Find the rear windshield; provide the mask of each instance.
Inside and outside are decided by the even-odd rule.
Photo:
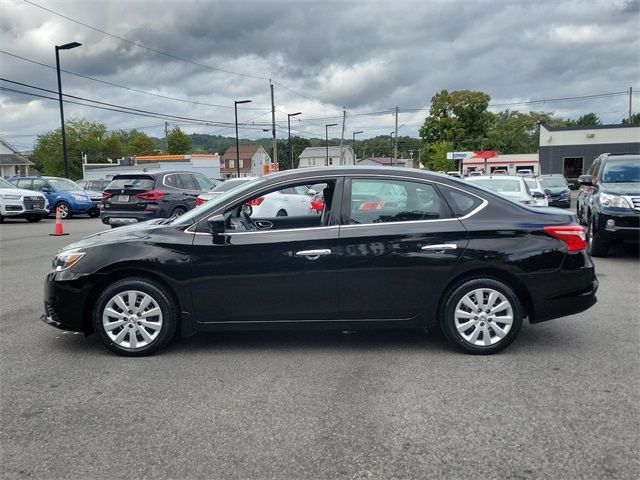
[[[217,186],[211,191],[216,192],[225,192],[230,190],[250,181],[250,179],[245,179],[247,180],[242,179],[244,180],[228,180]]]
[[[636,161],[608,161],[605,165],[602,177],[602,182],[609,183],[617,183],[640,182],[640,160]]]
[[[539,190],[540,188],[540,187],[537,180],[533,179],[525,179],[525,181],[528,187],[531,189]]]
[[[562,177],[541,177],[539,180],[544,187],[563,187],[567,186],[567,184],[566,180]]]
[[[154,185],[154,179],[146,176],[128,176],[126,177],[116,177],[110,182],[106,188],[107,190],[116,189],[128,189],[151,190]]]
[[[473,183],[495,191],[502,192],[521,192],[521,182],[516,179],[500,179],[469,179],[469,181]]]

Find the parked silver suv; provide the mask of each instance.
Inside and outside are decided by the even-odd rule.
[[[20,189],[4,179],[0,178],[0,224],[6,218],[24,218],[30,222],[37,222],[49,214],[49,205],[47,199],[43,194],[29,190]]]

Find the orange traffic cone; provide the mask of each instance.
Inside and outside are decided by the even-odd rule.
[[[60,236],[69,235],[65,233],[63,231],[62,219],[61,215],[60,208],[56,208],[56,217],[54,229],[54,233],[53,234],[49,234],[49,236]]]

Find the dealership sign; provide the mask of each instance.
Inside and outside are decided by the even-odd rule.
[[[447,154],[446,158],[449,160],[462,160],[472,156],[476,153],[472,151],[467,151],[465,152],[447,152]]]

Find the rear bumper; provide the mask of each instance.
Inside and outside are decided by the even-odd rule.
[[[106,225],[124,225],[133,223],[142,222],[152,219],[162,217],[160,210],[150,211],[143,210],[141,211],[118,211],[102,209],[100,215],[101,221]]]
[[[596,293],[599,285],[591,259],[585,251],[567,254],[560,269],[554,272],[533,274],[526,276],[533,307],[529,314],[530,323],[537,323],[553,319],[580,313],[594,305],[597,301]]]

